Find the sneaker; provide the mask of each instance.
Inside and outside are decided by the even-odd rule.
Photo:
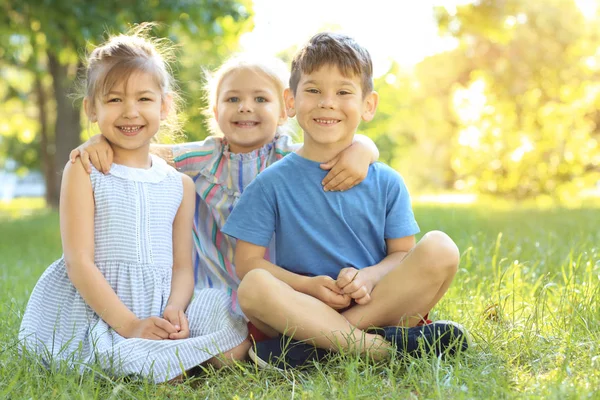
[[[294,340],[286,336],[281,335],[278,337],[255,343],[249,350],[249,356],[257,365],[260,369],[271,369],[281,371],[286,369],[304,367],[310,365],[312,361],[319,361],[326,357],[330,352],[307,343]]]
[[[396,347],[399,354],[404,355],[410,355],[414,357],[418,357],[432,351],[436,356],[445,355],[453,355],[457,352],[467,350],[471,345],[471,338],[467,330],[461,325],[452,321],[438,321],[409,328],[393,326],[368,329],[369,333],[374,333],[382,335],[388,341],[392,343]]]

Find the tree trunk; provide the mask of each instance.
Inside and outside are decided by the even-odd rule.
[[[40,74],[38,71],[35,78],[35,87],[39,112],[39,121],[41,129],[41,136],[40,151],[42,159],[42,168],[44,173],[46,186],[46,196],[45,194],[46,203],[49,205],[54,203],[54,199],[58,199],[59,195],[56,184],[56,170],[54,160],[55,147],[50,145],[50,141],[48,127],[48,119],[46,107],[47,101],[46,92],[42,83]]]
[[[55,145],[54,168],[53,174],[56,179],[54,186],[56,191],[54,197],[50,199],[49,205],[56,208],[59,203],[60,184],[62,171],[68,159],[70,151],[80,144],[80,133],[81,129],[80,120],[80,112],[79,108],[74,106],[73,102],[69,97],[69,92],[73,86],[74,77],[69,76],[69,65],[62,65],[55,54],[48,52],[48,62],[49,70],[53,78],[54,95],[56,104]]]

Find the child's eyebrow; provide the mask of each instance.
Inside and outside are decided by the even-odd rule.
[[[155,91],[151,90],[147,89],[149,90],[142,90],[135,93],[135,95],[152,94],[156,94]],[[111,91],[106,94],[108,95],[121,95],[125,94],[123,92],[111,90]]]
[[[353,87],[357,86],[353,81],[345,80],[342,80],[333,82],[335,85],[344,86],[353,86]],[[303,81],[303,85],[318,85],[322,83],[321,81],[315,80],[308,80],[304,82]]]
[[[269,94],[272,92],[267,90],[261,89],[255,89],[257,90],[252,90],[251,93],[256,94]],[[225,95],[236,94],[242,92],[241,90],[233,89],[229,90],[228,90],[224,93]]]

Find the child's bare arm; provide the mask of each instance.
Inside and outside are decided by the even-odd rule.
[[[367,304],[371,299],[370,295],[374,287],[381,279],[401,262],[415,245],[415,237],[412,235],[402,238],[386,239],[387,251],[387,256],[382,260],[378,264],[358,270],[354,268],[345,268],[341,270],[336,281],[337,286],[341,289],[343,293],[350,295],[358,304]]]
[[[194,288],[194,280],[192,256],[193,250],[192,234],[193,224],[195,193],[194,183],[190,177],[182,175],[183,191],[183,198],[173,224],[173,271],[171,285],[171,292],[164,312],[163,317],[174,325],[178,332],[170,335],[169,339],[180,339],[189,337],[189,331],[187,319],[184,313],[192,297]]]
[[[60,200],[60,220],[63,249],[67,271],[69,278],[84,300],[103,320],[122,336],[127,337],[144,337],[150,339],[163,339],[168,337],[169,333],[174,332],[172,325],[163,319],[157,317],[141,320],[137,318],[135,314],[124,305],[95,264],[94,255],[94,216],[95,206],[90,178],[82,166],[78,164],[67,163],[63,175]]]
[[[241,280],[251,269],[263,269],[268,271],[275,277],[289,285],[295,290],[312,296],[322,301],[331,307],[337,309],[346,308],[350,303],[350,296],[342,294],[340,290],[336,285],[334,280],[328,276],[319,276],[313,277],[303,276],[286,270],[264,259],[266,248],[239,239],[236,244],[236,249],[234,259],[237,275]]]
[[[329,171],[322,183],[325,191],[345,191],[360,183],[366,178],[370,164],[377,161],[379,157],[379,151],[376,145],[371,139],[364,135],[356,134],[352,145],[345,149],[334,158],[328,162],[321,165],[320,167]]]
[[[173,144],[150,144],[150,152],[155,155],[161,158],[169,164],[170,166],[175,167],[173,152]]]
[[[69,156],[71,163],[75,163],[78,159],[88,173],[91,173],[91,164],[99,171],[105,174],[109,172],[111,166],[113,161],[113,150],[109,142],[102,135],[98,134],[93,136],[84,143],[72,150]],[[150,144],[150,152],[165,160],[170,165],[174,167],[173,154],[173,145]]]

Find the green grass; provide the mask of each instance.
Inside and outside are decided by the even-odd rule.
[[[222,371],[208,371],[201,376],[179,385],[159,385],[113,381],[90,375],[79,376],[64,369],[50,373],[21,357],[17,350],[16,337],[21,317],[29,295],[40,274],[61,252],[57,214],[40,212],[24,217],[0,217],[0,332],[4,339],[0,341],[0,398],[266,398],[270,399],[473,398],[542,398],[559,399],[600,398],[600,228],[600,208],[574,209],[553,208],[549,209],[495,207],[491,203],[472,206],[416,206],[415,211],[423,232],[434,229],[446,230],[455,240],[463,253],[460,270],[451,289],[432,314],[435,319],[452,319],[463,323],[473,334],[476,345],[464,355],[449,360],[427,359],[406,362],[394,361],[377,365],[348,356],[342,356],[309,372],[287,374],[259,371],[249,364]]]

